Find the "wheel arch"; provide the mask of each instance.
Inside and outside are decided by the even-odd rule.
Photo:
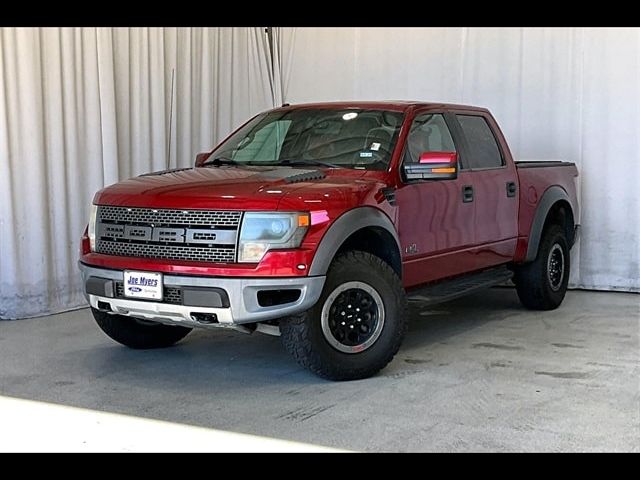
[[[575,224],[574,209],[570,198],[564,189],[556,185],[549,188],[545,191],[539,203],[531,225],[529,239],[525,261],[528,262],[535,260],[543,233],[547,226],[553,224],[558,224],[564,228],[567,241],[570,247],[573,245],[575,238],[574,228]]]
[[[338,218],[329,228],[322,239],[312,262],[308,275],[325,275],[332,261],[336,255],[349,250],[362,250],[377,256],[390,265],[401,279],[402,275],[402,265],[399,239],[394,225],[388,216],[377,208],[367,206],[350,210]]]

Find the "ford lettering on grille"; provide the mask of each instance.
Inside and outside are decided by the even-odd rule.
[[[210,211],[136,208],[99,206],[96,230],[96,252],[111,255],[221,263],[235,262],[236,242],[242,212],[233,211]]]

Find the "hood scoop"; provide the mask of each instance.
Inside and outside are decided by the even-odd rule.
[[[282,168],[263,173],[262,176],[267,179],[276,181],[281,180],[288,184],[298,183],[324,179],[326,174],[318,170],[308,170],[292,168]]]
[[[181,168],[177,168],[146,173],[139,175],[140,177],[149,176],[158,176],[181,171],[190,170],[194,168],[192,167],[183,167]]]

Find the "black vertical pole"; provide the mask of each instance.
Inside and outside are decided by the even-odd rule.
[[[271,73],[270,82],[272,94],[272,98],[274,102],[274,108],[275,106],[275,69],[274,48],[273,35],[273,27],[266,27],[265,30],[269,47],[270,60],[271,66]]]
[[[267,38],[269,46],[271,65],[272,72],[274,72],[274,54],[273,33],[273,27],[266,27],[265,32],[267,34]]]

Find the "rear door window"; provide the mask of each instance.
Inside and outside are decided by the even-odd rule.
[[[471,169],[475,169],[498,168],[503,166],[504,162],[498,145],[492,131],[485,118],[481,116],[456,114],[456,116],[466,140],[468,151],[468,163]]]

